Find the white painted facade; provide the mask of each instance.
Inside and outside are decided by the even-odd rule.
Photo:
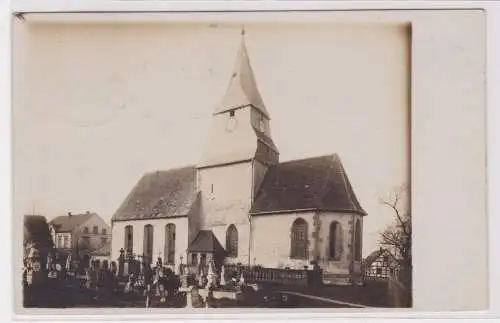
[[[175,256],[176,264],[180,263],[181,257],[186,264],[188,241],[187,235],[188,229],[188,217],[178,217],[176,218],[169,218],[127,221],[117,221],[113,223],[112,229],[111,260],[117,260],[120,254],[120,249],[125,247],[125,226],[132,226],[133,230],[133,245],[132,252],[137,255],[142,255],[144,251],[144,227],[147,225],[153,225],[153,259],[157,259],[160,255],[163,259],[165,250],[165,226],[171,223],[175,225],[177,238],[175,242]]]

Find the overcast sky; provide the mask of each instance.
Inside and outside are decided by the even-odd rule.
[[[34,212],[50,218],[69,212],[95,211],[108,221],[143,173],[196,163],[200,155],[214,108],[221,99],[228,84],[240,39],[240,25],[172,24],[147,25],[40,25],[29,27],[19,33],[16,45],[14,79],[14,203],[16,216]],[[357,195],[367,214],[364,227],[364,255],[377,248],[378,233],[392,220],[392,215],[377,199],[406,181],[408,168],[407,148],[408,74],[408,38],[404,28],[394,26],[325,24],[319,25],[246,25],[246,42],[259,89],[271,117],[271,134],[280,151],[282,161],[338,152]]]

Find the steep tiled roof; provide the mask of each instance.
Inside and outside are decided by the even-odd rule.
[[[130,220],[152,218],[158,218],[187,215],[196,199],[196,167],[187,167],[149,173],[145,174],[139,181],[113,216],[112,221]]]
[[[197,235],[193,241],[188,248],[189,252],[208,253],[218,253],[225,252],[225,249],[221,245],[211,230],[200,230]]]
[[[281,213],[305,210],[318,210],[344,212],[351,212],[366,215],[356,197],[340,160],[337,154],[330,155],[286,162],[270,167],[267,171],[250,211],[251,214]]]
[[[257,87],[253,71],[251,66],[246,47],[245,42],[243,37],[238,53],[229,85],[223,98],[220,104],[215,110],[214,114],[218,114],[250,105],[258,110],[269,119],[269,116]]]
[[[92,217],[96,213],[85,213],[83,214],[74,214],[62,216],[59,216],[50,221],[50,224],[55,228],[56,232],[71,232],[79,226],[83,224]]]

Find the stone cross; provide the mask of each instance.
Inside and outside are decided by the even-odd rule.
[[[220,284],[221,286],[225,286],[226,285],[225,276],[225,269],[224,265],[222,265],[221,270]]]
[[[210,261],[209,264],[207,276],[207,283],[206,288],[208,289],[211,287],[216,287],[216,273],[214,272],[213,263],[214,262]]]

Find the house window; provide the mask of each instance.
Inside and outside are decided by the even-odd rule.
[[[394,273],[394,268],[390,268],[389,271],[392,276]]]
[[[102,235],[106,235],[107,233],[107,231],[104,227],[101,231]]]
[[[235,111],[233,110],[231,110],[229,115],[231,116],[229,117],[234,117],[235,115]]]
[[[196,253],[192,253],[194,254],[191,254],[191,264],[193,265],[197,265],[198,263],[198,255]]]
[[[63,238],[60,234],[57,238],[57,244],[58,248],[63,248]]]
[[[361,255],[362,251],[361,250],[362,247],[361,242],[362,244],[361,235],[361,225],[359,220],[356,221],[355,231],[355,235],[354,248],[355,248],[354,253],[354,258],[356,261],[360,261],[361,259]]]
[[[125,228],[125,237],[124,248],[126,252],[131,253],[133,250],[133,228],[131,225],[127,225]]]
[[[166,264],[174,264],[175,262],[175,248],[176,232],[176,228],[175,224],[170,223],[165,226],[165,249],[164,253],[166,258],[165,260]]]
[[[68,236],[64,236],[63,239],[63,248],[69,248],[69,241]]]
[[[293,259],[308,259],[308,226],[306,221],[301,218],[297,218],[294,222],[291,229],[291,248],[290,257]]]
[[[101,241],[101,245],[103,245],[107,244],[107,237],[101,237],[100,239]]]
[[[228,228],[226,232],[226,249],[228,257],[237,257],[238,253],[238,233],[237,229],[234,224],[231,224]]]
[[[153,257],[153,238],[154,230],[152,225],[149,224],[144,226],[144,232],[143,249],[143,253],[146,258],[146,262],[151,262]]]
[[[382,273],[382,268],[377,268],[376,270],[376,274],[379,275],[383,274]]]
[[[86,234],[90,233],[89,232],[89,228],[88,227],[84,227],[83,233]]]
[[[94,234],[98,234],[98,226],[93,226],[92,234],[93,233]]]
[[[330,224],[329,237],[329,258],[336,261],[340,260],[343,249],[343,237],[341,224],[336,221],[334,221]]]

